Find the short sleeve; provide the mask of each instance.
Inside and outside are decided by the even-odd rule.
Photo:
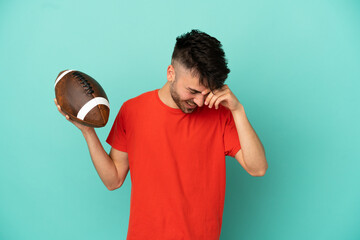
[[[241,147],[238,134],[234,120],[231,111],[227,109],[224,109],[225,124],[224,133],[224,147],[225,155],[228,156],[235,157],[235,155],[241,148]]]
[[[127,152],[126,137],[126,128],[125,117],[126,111],[125,104],[123,104],[118,113],[116,117],[112,127],[106,141],[109,144],[114,148],[120,151]]]

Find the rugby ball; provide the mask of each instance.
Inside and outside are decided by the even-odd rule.
[[[63,112],[69,115],[70,119],[90,127],[104,127],[108,120],[110,109],[108,99],[104,90],[97,81],[85,73],[75,70],[64,70],[59,73],[55,81],[55,93],[56,99]]]

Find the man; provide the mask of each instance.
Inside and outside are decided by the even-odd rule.
[[[111,191],[121,187],[130,169],[132,183],[129,226],[127,240],[175,239],[206,240],[219,239],[221,230],[223,209],[225,196],[225,155],[234,157],[251,176],[263,176],[268,167],[263,146],[247,119],[243,106],[224,82],[229,72],[221,43],[216,39],[201,31],[193,30],[178,37],[174,50],[171,63],[167,69],[167,82],[162,88],[147,92],[125,102],[121,107],[106,141],[112,146],[109,156],[105,151],[93,129],[73,122],[82,132],[87,142],[93,163],[105,186]],[[64,114],[58,106],[60,112]]]

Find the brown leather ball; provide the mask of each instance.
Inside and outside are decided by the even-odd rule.
[[[104,127],[108,120],[110,109],[108,99],[104,90],[97,81],[85,73],[75,70],[65,70],[60,72],[55,81],[55,91],[56,99],[62,110],[65,113],[73,120],[89,127]]]

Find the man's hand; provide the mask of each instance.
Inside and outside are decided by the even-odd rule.
[[[242,105],[226,84],[222,88],[215,90],[212,92],[208,90],[203,91],[202,94],[204,95],[208,94],[208,95],[205,100],[205,105],[208,105],[209,108],[212,108],[214,105],[217,110],[220,103],[231,111],[235,111],[241,109]]]
[[[61,109],[60,105],[57,102],[56,98],[55,97],[54,101],[59,111],[62,115],[66,117],[66,119],[72,123],[79,129],[84,133],[90,131],[88,130],[93,130],[93,128],[91,127],[86,126],[72,120],[71,120],[69,116],[64,113]]]

